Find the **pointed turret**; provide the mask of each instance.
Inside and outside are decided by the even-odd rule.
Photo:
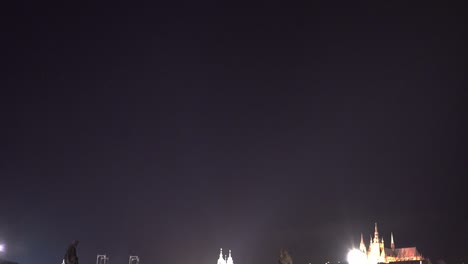
[[[366,249],[363,238],[363,234],[361,233],[360,249],[363,253],[366,253]]]
[[[386,253],[384,248],[382,248],[380,258],[381,256],[381,262],[387,262],[385,261],[386,257]]]
[[[391,231],[391,248],[393,252],[395,250],[395,246],[394,241],[393,234]]]
[[[378,229],[377,227],[377,223],[375,223],[375,227],[374,238],[374,243],[378,243],[379,239]]]
[[[229,254],[227,259],[226,264],[234,264],[233,261],[233,259],[231,255],[231,250],[229,250]]]
[[[222,248],[220,248],[220,252],[219,257],[217,263],[218,264],[226,264],[226,260],[224,258],[223,259]]]

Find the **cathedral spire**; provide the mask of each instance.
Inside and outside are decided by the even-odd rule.
[[[394,240],[393,236],[393,232],[391,232],[391,249],[394,250],[395,248]]]
[[[360,249],[360,250],[365,253],[366,251],[366,249],[363,238],[363,234],[361,233]]]
[[[226,260],[226,264],[234,264],[233,261],[233,259],[231,255],[231,250],[229,250],[229,254],[227,259]]]
[[[226,260],[223,258],[222,249],[221,247],[220,249],[219,260],[218,258],[217,264],[226,264]]]
[[[378,243],[379,239],[378,229],[377,227],[377,223],[376,221],[375,226],[374,239],[374,243]]]

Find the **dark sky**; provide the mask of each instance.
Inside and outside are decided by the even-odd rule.
[[[1,195],[0,204],[0,241],[8,245],[3,257],[25,263],[60,263],[67,245],[73,238],[81,241],[78,251],[81,263],[94,263],[97,253],[109,254],[112,264],[126,263],[129,254],[138,254],[143,263],[178,264],[215,264],[220,247],[232,249],[235,264],[276,264],[280,247],[289,248],[295,264],[317,263],[343,259],[363,231],[367,243],[376,220],[387,243],[393,231],[397,246],[417,246],[424,255],[454,263],[468,260],[466,187],[462,179],[467,175],[466,74],[466,19],[461,6],[409,1],[376,1],[372,3],[264,2],[214,1],[107,3],[89,4],[78,1],[55,3],[10,1],[2,9],[2,72],[0,154]]]

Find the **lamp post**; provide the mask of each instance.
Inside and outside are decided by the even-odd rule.
[[[96,264],[109,264],[109,257],[108,257],[105,255],[97,255],[97,259]]]
[[[129,256],[129,264],[139,264],[139,257],[137,256]]]

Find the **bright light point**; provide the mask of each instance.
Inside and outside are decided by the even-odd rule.
[[[5,250],[5,246],[2,244],[0,244],[0,252],[4,252]]]
[[[357,249],[353,249],[348,253],[347,258],[349,264],[365,264],[366,262],[366,257],[364,253]]]

